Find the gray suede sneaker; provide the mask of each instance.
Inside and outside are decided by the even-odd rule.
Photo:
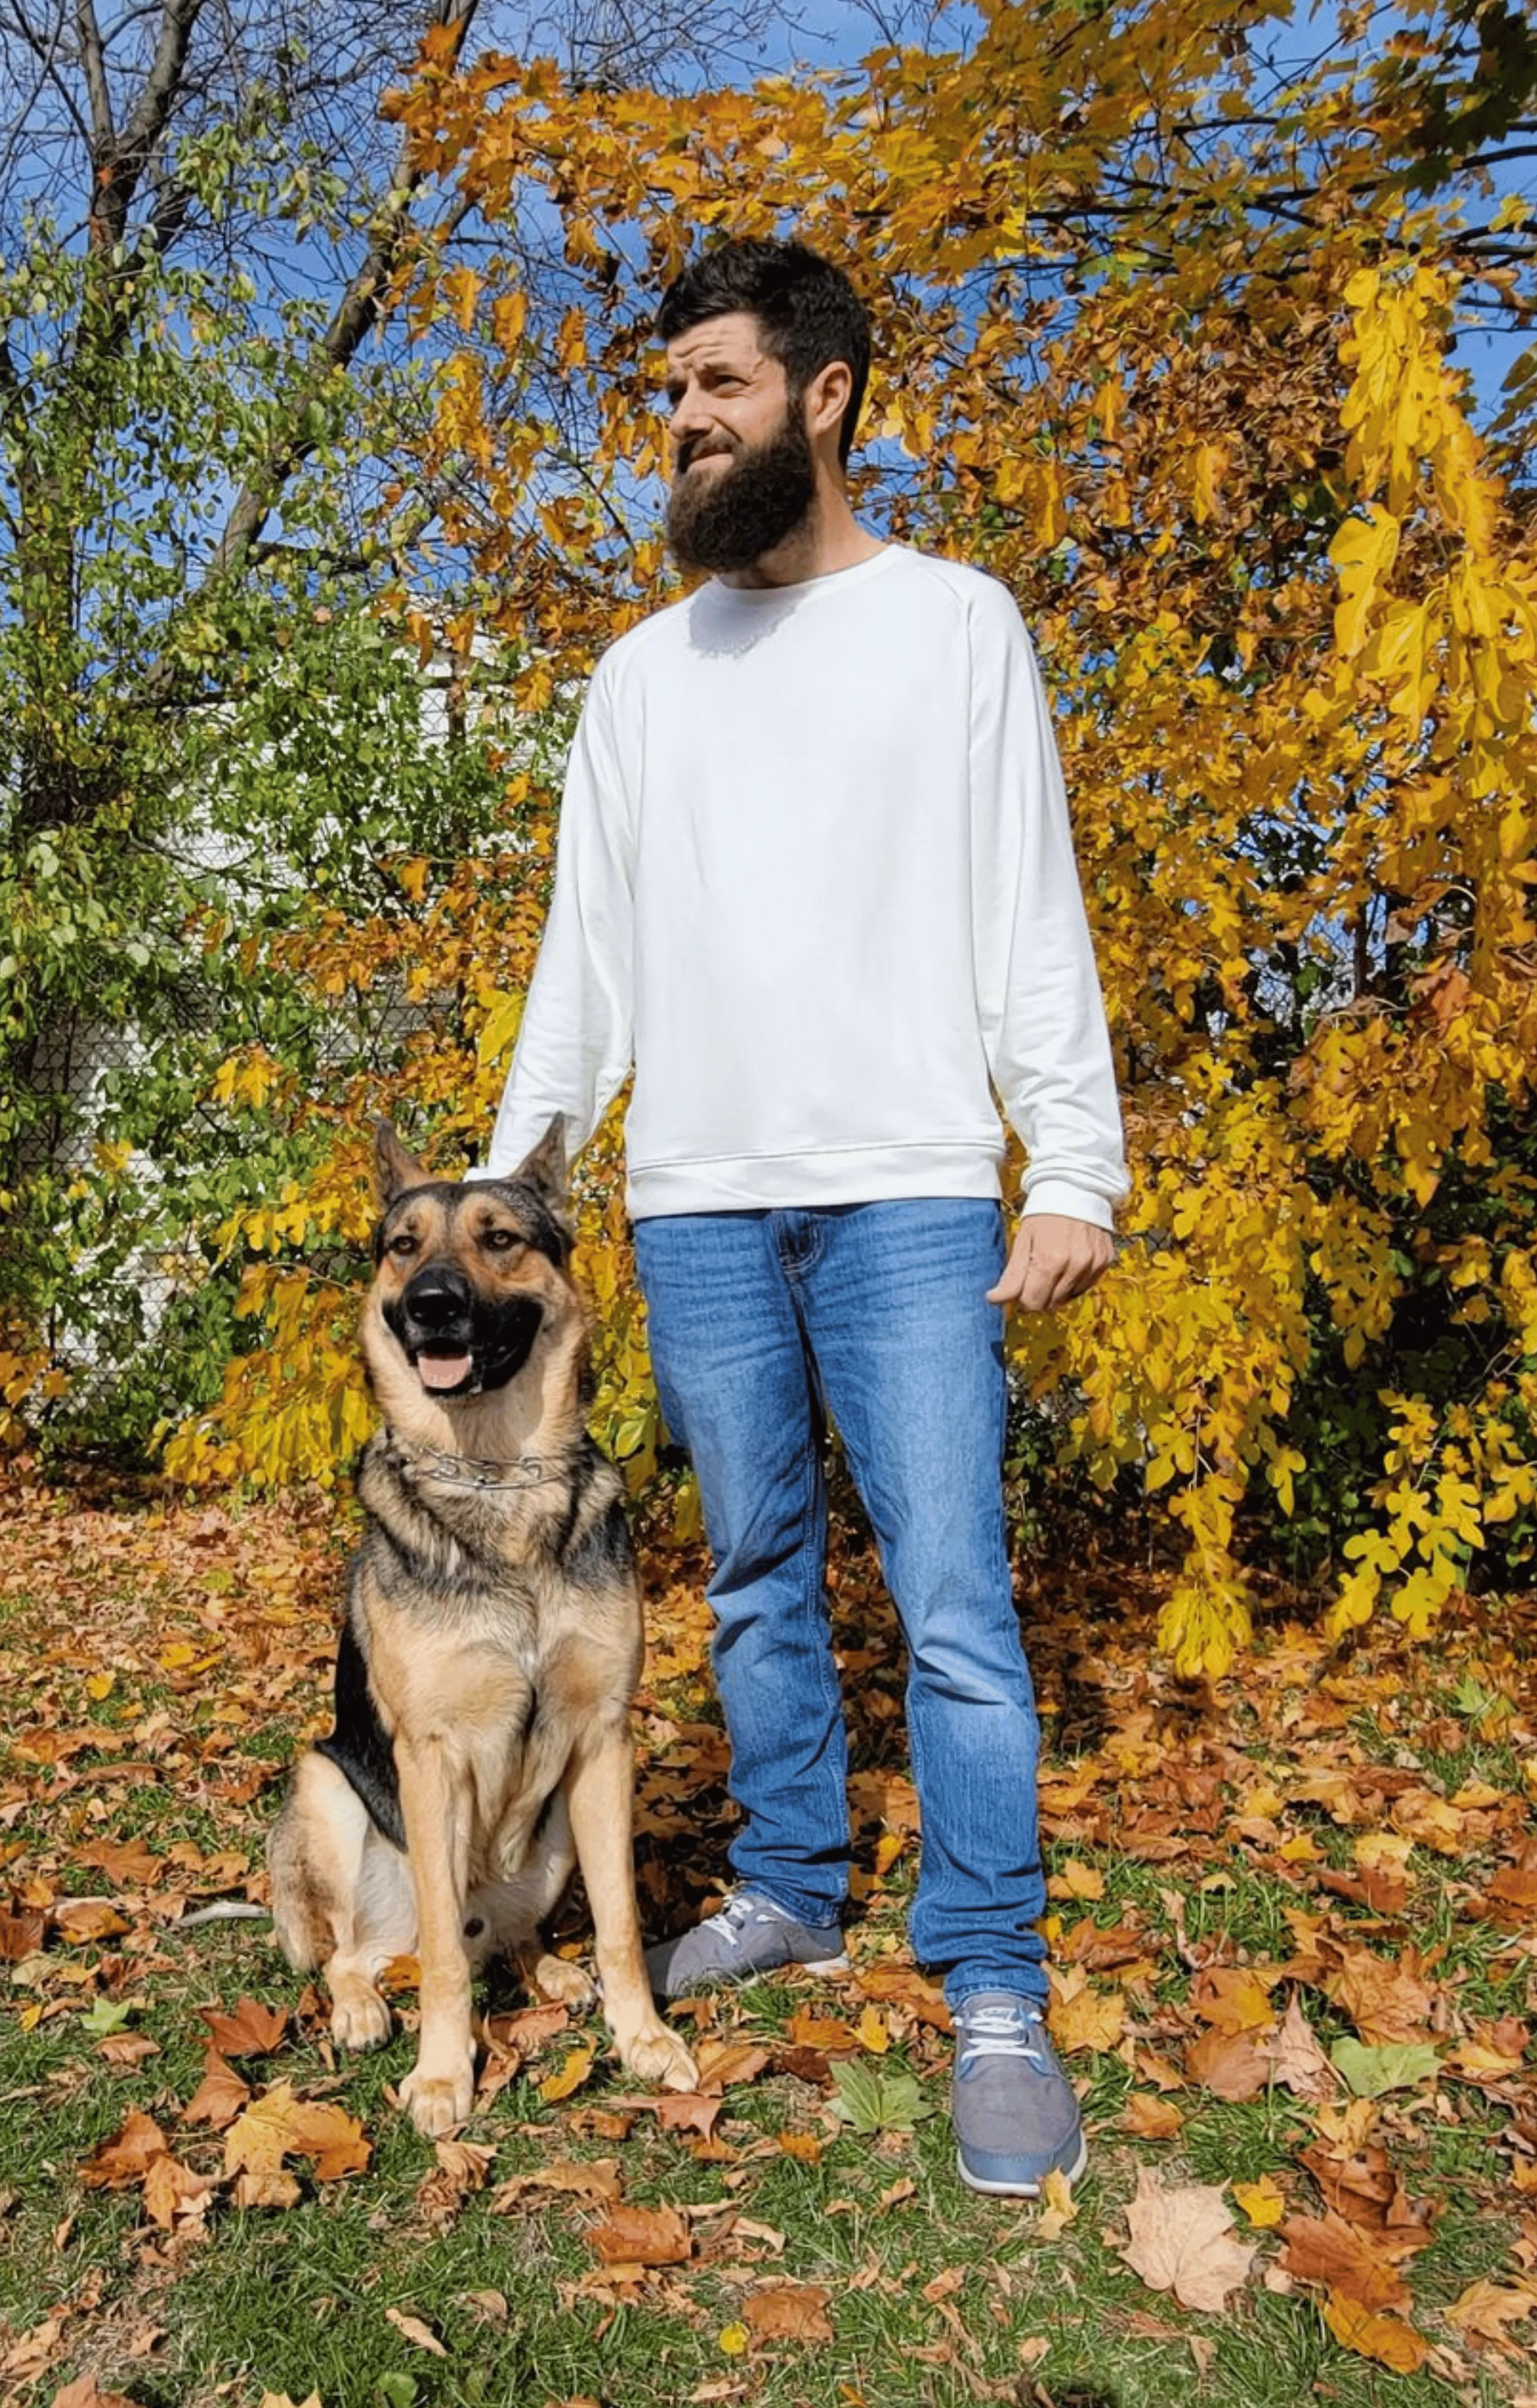
[[[1083,2173],[1087,2155],[1075,2093],[1056,2062],[1038,2002],[1003,1990],[975,1993],[954,2007],[956,2049],[953,2095],[953,2114],[961,2181],[978,2193],[1036,2197],[1049,2172],[1058,2170],[1070,2184]]]
[[[742,1983],[788,1964],[824,1972],[847,1969],[839,1926],[806,1927],[767,1898],[744,1886],[732,1893],[718,1912],[672,1940],[655,1944],[645,1955],[654,1994],[670,2000],[713,1985]]]

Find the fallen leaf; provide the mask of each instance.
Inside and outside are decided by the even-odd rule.
[[[427,2325],[394,2307],[387,2307],[384,2312],[385,2319],[412,2344],[436,2357],[446,2358],[450,2354]]]
[[[1135,2137],[1161,2140],[1173,2138],[1183,2128],[1184,2115],[1171,2100],[1156,2093],[1135,2092],[1129,2097],[1118,2122],[1119,2128]]]
[[[61,1902],[53,1911],[53,1926],[68,1941],[76,1944],[83,1944],[122,1934],[129,1928],[127,1920],[109,1904],[100,1900],[65,1901]]]
[[[810,2010],[801,2008],[792,2015],[785,2027],[787,2039],[796,2045],[824,2051],[852,2050],[858,2044],[853,2027],[840,2019],[818,2015]]]
[[[132,2067],[161,2053],[160,2044],[148,2035],[121,2032],[109,2036],[100,2042],[96,2053],[106,2062],[116,2066]]]
[[[600,2259],[607,2264],[632,2263],[647,2267],[686,2263],[692,2252],[692,2239],[686,2219],[672,2207],[651,2208],[621,2203],[607,2221],[593,2228],[587,2236]]]
[[[198,2174],[165,2154],[153,2159],[144,2178],[143,2197],[147,2214],[162,2230],[185,2232],[202,2227],[211,2197],[218,2187],[217,2180]]]
[[[769,2049],[750,2043],[705,2040],[696,2051],[701,2094],[712,2095],[751,2081],[769,2063]]]
[[[209,2124],[214,2129],[222,2129],[235,2119],[248,2102],[251,2095],[248,2085],[211,2046],[206,2053],[203,2081],[183,2112],[184,2122]]]
[[[540,2098],[547,2103],[556,2103],[574,2094],[590,2077],[596,2059],[596,2050],[590,2046],[576,2048],[568,2054],[559,2071],[545,2078],[539,2086]]]
[[[243,1996],[232,2014],[209,2007],[198,2011],[208,2030],[211,2046],[226,2057],[273,2053],[281,2043],[288,2021],[286,2010],[269,2008],[248,1996]]]
[[[867,2005],[862,2011],[856,2029],[859,2043],[868,2053],[884,2055],[890,2047],[890,2033],[884,2017],[874,2005]]]
[[[786,2340],[818,2343],[831,2341],[835,2334],[826,2314],[830,2295],[827,2289],[814,2285],[785,2285],[757,2292],[745,2300],[742,2315],[753,2335],[759,2341]]]
[[[1472,2283],[1445,2312],[1446,2319],[1467,2338],[1503,2350],[1510,2346],[1509,2326],[1530,2315],[1537,2307],[1537,2285],[1501,2286],[1485,2278]]]
[[[1268,2173],[1254,2184],[1233,2183],[1233,2195],[1251,2225],[1260,2229],[1272,2229],[1280,2223],[1286,2211],[1286,2197]]]
[[[622,2199],[623,2187],[617,2159],[610,2157],[589,2160],[556,2160],[530,2172],[518,2175],[498,2186],[490,2202],[493,2212],[503,2213],[532,2192],[569,2194],[589,2204],[611,2204]]]
[[[1225,2101],[1241,2102],[1256,2098],[1268,2087],[1271,2075],[1271,2061],[1249,2030],[1226,2031],[1214,2027],[1185,2049],[1185,2067],[1188,2078]]]
[[[1275,2020],[1266,1983],[1251,1969],[1218,1967],[1199,1971],[1189,1989],[1189,2004],[1194,2013],[1219,2032],[1229,2035],[1263,2029]]]
[[[102,2389],[94,2373],[89,2372],[56,2391],[50,2408],[137,2408],[130,2395]]]
[[[279,2084],[252,2104],[229,2127],[224,2135],[225,2174],[278,2175],[284,2155],[312,2157],[316,2177],[323,2182],[367,2167],[371,2151],[359,2122],[337,2105],[298,2100],[287,2082]]]
[[[1126,2209],[1131,2238],[1119,2254],[1153,2290],[1170,2290],[1185,2308],[1215,2312],[1223,2309],[1230,2293],[1246,2279],[1255,2256],[1254,2248],[1233,2237],[1231,2214],[1219,2186],[1164,2186],[1151,2168],[1139,2166],[1137,2193]]]
[[[814,2134],[785,2131],[778,2134],[778,2145],[783,2154],[805,2163],[814,2164],[820,2161],[823,2146],[821,2140]]]
[[[1048,2010],[1048,2028],[1059,2051],[1070,2054],[1086,2050],[1096,2054],[1109,2053],[1120,2040],[1125,2025],[1125,1994],[1119,1990],[1098,1992],[1090,1990],[1080,1969],[1073,1969],[1084,1986],[1054,1992]]]
[[[724,2098],[697,2093],[662,2092],[610,2098],[608,2104],[612,2108],[654,2114],[661,2129],[675,2131],[692,2130],[708,2140],[724,2108]]]
[[[1435,1992],[1418,1977],[1416,1954],[1412,1948],[1390,1963],[1363,1949],[1346,1952],[1330,1990],[1336,2001],[1349,2014],[1362,2039],[1372,2044],[1417,2043],[1427,2039],[1427,2021]]]
[[[1424,2363],[1429,2345],[1413,2328],[1397,2318],[1375,2314],[1351,2297],[1330,2289],[1323,2307],[1324,2321],[1341,2344],[1400,2373],[1414,2372]]]
[[[1357,2229],[1329,2210],[1322,2219],[1289,2215],[1279,2228],[1286,2245],[1280,2263],[1295,2278],[1322,2286],[1371,2311],[1389,2307],[1408,2311],[1412,2298],[1394,2263]]]
[[[1055,2242],[1075,2219],[1079,2211],[1073,2200],[1070,2187],[1061,2171],[1054,2168],[1044,2177],[1040,2195],[1042,2204],[1033,2228],[1036,2238],[1044,2243]]]
[[[1437,2076],[1440,2061],[1435,2049],[1428,2043],[1395,2043],[1372,2047],[1346,2036],[1333,2042],[1329,2057],[1354,2095],[1372,2100],[1396,2089],[1412,2088]]]
[[[142,2180],[154,2158],[170,2154],[165,2134],[152,2119],[136,2109],[130,2109],[118,2133],[100,2144],[79,2169],[79,2179],[84,2187],[113,2189],[129,2188]]]
[[[1272,2083],[1289,2089],[1296,2097],[1315,2100],[1335,2097],[1339,2082],[1324,2051],[1303,2012],[1297,1995],[1293,1994],[1277,2032],[1267,2037],[1262,2043],[1269,2059]]]

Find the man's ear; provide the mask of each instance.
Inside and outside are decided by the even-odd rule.
[[[512,1175],[513,1181],[532,1186],[556,1216],[564,1214],[568,1199],[568,1168],[565,1138],[565,1116],[556,1113],[541,1139]]]
[[[804,386],[803,402],[807,433],[813,439],[829,436],[837,442],[853,389],[853,373],[847,362],[836,359],[826,364]]]
[[[381,1119],[376,1123],[374,1134],[374,1161],[376,1192],[381,1209],[387,1210],[398,1195],[412,1187],[429,1183],[434,1176],[402,1143],[390,1123]]]

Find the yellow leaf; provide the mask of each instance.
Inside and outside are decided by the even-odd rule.
[[[596,2051],[589,2047],[574,2049],[567,2057],[559,2071],[546,2078],[539,2086],[540,2098],[547,2103],[555,2103],[570,2096],[586,2082],[591,2073],[595,2060]]]
[[[1267,2175],[1253,2184],[1232,2184],[1233,2196],[1252,2225],[1262,2229],[1271,2229],[1279,2224],[1286,2213],[1286,2199],[1271,2176]]]

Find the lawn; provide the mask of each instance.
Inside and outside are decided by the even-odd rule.
[[[50,2408],[492,2403],[599,2408],[903,2408],[998,2400],[1028,2408],[1279,2408],[1312,2398],[1351,2408],[1537,2401],[1537,2103],[1532,2086],[1537,1726],[1530,1603],[1470,1605],[1432,1647],[1408,1649],[1394,1627],[1330,1653],[1305,1597],[1277,1591],[1252,1658],[1216,1685],[1179,1684],[1151,1652],[1159,1580],[1135,1562],[1034,1567],[1021,1591],[1047,1737],[1042,1792],[1056,1961],[1053,2023],[1092,2136],[1085,2179],[1033,2206],[977,2200],[954,2176],[943,2003],[904,1950],[918,1832],[903,1755],[898,1635],[859,1532],[839,1529],[833,1606],[853,1716],[856,1896],[849,1976],[768,1984],[681,2010],[701,2062],[701,2095],[673,2103],[639,2095],[588,2027],[495,1979],[480,2000],[485,2046],[474,2115],[450,2142],[419,2139],[393,2102],[411,2057],[412,1965],[393,1969],[399,2033],[377,2057],[338,2062],[316,1990],[281,1964],[263,1918],[262,1845],[295,1745],[323,1723],[347,1518],[321,1503],[213,1504],[80,1482],[50,1489],[13,1478],[0,1498],[0,2401]],[[731,1825],[697,1560],[670,1545],[649,1549],[652,1650],[638,1716],[641,1901],[659,1931],[722,1885]],[[562,1939],[583,1942],[580,1899]]]

